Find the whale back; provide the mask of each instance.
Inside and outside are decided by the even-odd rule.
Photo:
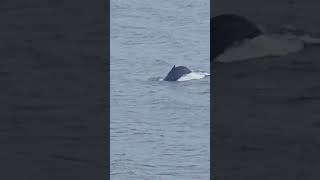
[[[181,77],[186,74],[191,73],[191,70],[184,66],[180,66],[176,67],[175,64],[173,67],[167,75],[164,80],[167,81],[176,81]]]
[[[233,45],[237,42],[241,42],[242,40],[247,39],[253,38],[263,33],[256,25],[248,20],[244,17],[232,14],[224,14],[211,18],[210,23],[210,28],[211,32],[210,39],[210,46],[211,60],[215,59],[218,56],[224,52],[225,50]]]

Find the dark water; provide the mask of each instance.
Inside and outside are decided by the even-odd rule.
[[[209,13],[209,0],[203,0],[196,1],[190,0],[168,0],[164,1],[148,0],[133,0],[129,1],[119,0],[111,0],[111,7],[111,179],[115,180],[130,179],[172,179],[176,180],[183,179],[209,179],[210,141],[209,126],[210,76],[202,77],[197,74],[180,82],[172,82],[160,81],[169,71],[173,65],[185,65],[194,71],[209,73]]]
[[[261,180],[280,179],[319,179],[320,159],[318,155],[320,134],[319,125],[320,66],[319,55],[319,17],[317,2],[313,0],[307,2],[300,0],[289,1],[283,0],[276,1],[250,0],[239,1],[231,0],[214,0],[212,5],[214,14],[233,13],[244,16],[257,24],[266,27],[274,33],[285,26],[292,30],[298,30],[295,36],[287,37],[288,31],[283,35],[273,36],[267,34],[255,40],[239,45],[238,50],[225,54],[223,59],[232,63],[220,64],[214,64],[214,102],[215,112],[213,116],[215,137],[220,143],[215,143],[213,151],[214,166],[218,167],[214,174],[217,179],[231,180],[236,179],[257,179]],[[256,55],[252,60],[233,62],[229,58],[239,58]],[[311,36],[313,38],[304,38],[300,33]],[[299,49],[295,44],[302,45]]]

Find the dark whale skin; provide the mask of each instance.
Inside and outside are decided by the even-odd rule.
[[[210,19],[210,52],[211,56],[210,60],[212,61],[218,56],[223,53],[226,49],[233,45],[237,42],[240,42],[246,39],[254,38],[262,34],[262,31],[253,23],[244,17],[232,14],[225,14],[219,15],[214,17]]]
[[[177,81],[178,79],[186,74],[188,74],[192,72],[191,70],[184,66],[181,66],[175,67],[175,64],[173,67],[164,79],[164,81]]]

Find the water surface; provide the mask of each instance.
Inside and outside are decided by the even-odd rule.
[[[170,71],[173,65],[183,65],[195,71],[209,73],[209,41],[210,37],[209,28],[209,0],[167,0],[163,1],[151,0],[111,0],[111,7],[111,131],[111,180],[153,179],[151,180],[163,179],[168,180],[209,179],[210,141],[210,111],[210,80],[209,76],[199,79],[176,82],[159,81]]]

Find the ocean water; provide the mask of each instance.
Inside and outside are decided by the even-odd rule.
[[[156,180],[186,180],[191,179],[204,180],[209,179],[210,171],[210,70],[209,54],[210,50],[210,38],[209,25],[210,5],[208,0],[166,0],[162,1],[152,0],[111,0],[111,60],[110,64],[111,78],[111,113],[110,131],[111,135],[111,180],[141,180],[145,179]],[[182,65],[190,68],[193,72],[187,76],[181,78],[176,82],[161,81],[171,69],[173,65],[178,66]]]
[[[220,169],[214,173],[217,179],[262,179],[317,179],[319,175],[318,140],[320,136],[319,132],[319,111],[320,83],[319,38],[320,27],[317,2],[313,0],[307,2],[300,0],[289,1],[283,0],[276,1],[250,0],[237,1],[233,0],[214,0],[212,5],[215,15],[226,13],[232,13],[246,17],[254,23],[265,27],[265,34],[254,39],[238,44],[223,54],[219,60],[224,63],[213,64],[213,79],[215,95],[213,99],[217,102],[214,106],[219,107],[214,116],[216,138],[220,142],[214,145],[214,165]]]

